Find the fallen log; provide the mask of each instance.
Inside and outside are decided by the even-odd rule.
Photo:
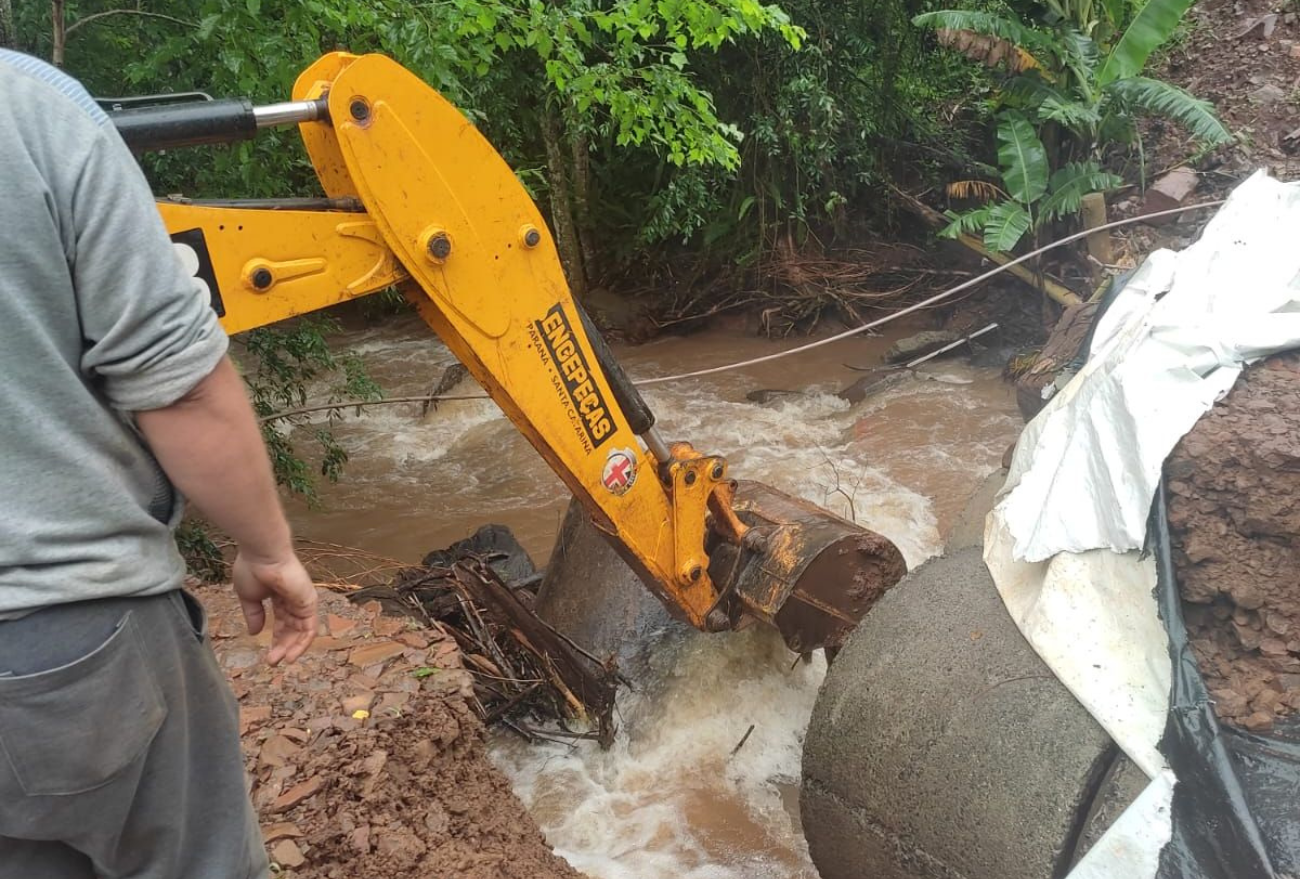
[[[1083,300],[1074,292],[1059,282],[1045,275],[1034,272],[1024,265],[1014,265],[1007,270],[1019,279],[1065,307],[1081,304]],[[907,193],[891,186],[892,190],[905,208],[935,228],[940,228],[948,224],[943,215]],[[1000,265],[1006,265],[1012,259],[1004,254],[993,252],[984,247],[983,243],[971,236],[963,234],[953,239],[978,255]]]

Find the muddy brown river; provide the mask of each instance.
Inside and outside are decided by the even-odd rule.
[[[741,635],[673,637],[648,648],[639,688],[620,696],[621,735],[612,750],[602,753],[594,744],[531,746],[503,734],[494,741],[493,754],[558,852],[596,879],[816,879],[798,826],[797,787],[803,734],[824,669],[823,660],[797,664],[775,636],[750,631]],[[862,375],[846,366],[875,366],[893,339],[919,329],[914,324],[880,336],[845,340],[802,355],[741,370],[648,388],[645,394],[667,439],[688,438],[699,450],[727,454],[733,474],[803,496],[889,536],[913,566],[940,550],[944,533],[1017,434],[1020,423],[1011,389],[994,369],[974,368],[959,360],[935,360],[880,395],[851,406],[833,394]],[[341,483],[321,490],[322,508],[290,510],[299,534],[410,561],[468,535],[487,521],[509,524],[539,564],[545,563],[568,498],[564,487],[489,400],[445,403],[422,418],[417,404],[378,407],[335,428],[351,459]],[[341,341],[359,354],[390,397],[427,393],[453,359],[415,317],[345,334]],[[758,356],[791,346],[720,330],[615,351],[633,378],[677,373]],[[762,406],[745,399],[755,388],[800,391]],[[731,754],[752,724],[754,730],[739,750]],[[456,392],[478,390],[468,379]]]

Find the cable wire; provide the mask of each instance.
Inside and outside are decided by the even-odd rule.
[[[1039,255],[1099,232],[1189,211],[1221,206],[1227,199],[1218,199],[1113,221],[1075,233],[1044,245],[986,272],[925,299],[880,318],[831,336],[770,354],[717,366],[664,376],[652,377],[632,381],[635,386],[644,387],[716,374],[781,359],[815,349],[874,329],[945,300]],[[372,401],[347,401],[292,410],[263,417],[259,421],[266,422],[311,412],[404,402],[436,402],[450,400],[466,400],[489,399],[487,394],[395,398]]]
[[[639,380],[633,383],[638,386],[647,386],[720,373],[772,361],[808,351],[866,332],[939,302],[1046,252],[1098,232],[1163,216],[1179,214],[1185,211],[1222,205],[1227,200],[1215,200],[1111,222],[1079,232],[1042,246],[978,276],[883,317],[831,336],[775,353],[732,363],[672,375]]]

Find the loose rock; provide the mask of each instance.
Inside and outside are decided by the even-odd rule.
[[[292,667],[272,670],[262,662],[240,669],[241,723],[246,764],[253,780],[252,796],[261,813],[263,837],[283,879],[335,879],[388,876],[417,879],[581,879],[580,875],[552,852],[504,778],[487,759],[483,726],[464,699],[473,690],[467,673],[461,669],[456,645],[434,630],[417,631],[426,648],[372,637],[380,605],[358,608],[336,594],[320,594],[327,616],[322,628],[344,642],[345,650],[312,651]],[[229,590],[211,589],[201,595],[215,624],[236,633],[241,611]],[[231,651],[255,650],[251,638],[233,636],[213,643],[219,658]],[[438,665],[436,674],[419,676],[407,653]],[[370,716],[359,720],[344,712],[370,702]],[[374,673],[360,672],[354,659]]]
[[[958,340],[962,337],[956,332],[948,330],[932,330],[918,333],[895,342],[886,352],[884,356],[886,363],[903,363],[926,355]]]
[[[295,868],[303,865],[307,861],[296,843],[288,838],[277,843],[272,847],[270,855],[273,862],[284,868]]]
[[[1147,192],[1143,202],[1141,214],[1149,214],[1175,209],[1182,206],[1197,187],[1199,180],[1197,173],[1192,168],[1180,167],[1172,170],[1158,179]],[[1175,215],[1153,218],[1147,222],[1156,225],[1165,225],[1173,223],[1179,218]]]

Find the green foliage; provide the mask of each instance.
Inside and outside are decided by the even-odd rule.
[[[1077,213],[1081,210],[1083,197],[1093,192],[1103,192],[1121,185],[1123,181],[1116,175],[1103,171],[1096,161],[1070,162],[1054,172],[1049,183],[1050,194],[1039,203],[1040,216],[1044,222],[1060,219]]]
[[[1012,199],[1026,205],[1033,203],[1045,193],[1048,183],[1048,163],[1046,151],[1032,125],[1020,113],[1008,112],[1002,115],[997,131],[999,146],[998,155],[1001,166],[1004,188]]]
[[[1046,149],[1028,119],[1014,111],[1005,111],[999,118],[998,130],[1000,174],[1007,198],[960,214],[949,212],[950,223],[940,234],[950,237],[981,232],[985,248],[997,252],[1012,250],[1026,233],[1044,224],[1078,212],[1084,195],[1113,188],[1123,183],[1119,176],[1103,171],[1097,161],[1070,162],[1050,174]]]
[[[219,583],[228,581],[228,566],[221,550],[214,540],[206,523],[195,519],[185,519],[175,531],[174,538],[178,549],[185,562],[188,573],[205,583]]]
[[[1120,39],[1115,44],[1097,75],[1097,81],[1103,85],[1129,77],[1137,76],[1143,70],[1150,55],[1173,35],[1191,4],[1192,0],[1147,0],[1132,18]]]
[[[327,402],[346,400],[373,400],[382,398],[382,391],[366,372],[360,360],[352,354],[335,354],[327,344],[326,334],[338,328],[329,318],[304,318],[288,325],[257,329],[238,337],[252,364],[244,376],[256,414],[262,419],[308,404],[310,390],[331,379],[324,390]],[[278,483],[311,502],[316,502],[316,477],[293,443],[282,419],[262,422],[262,431]],[[335,413],[331,412],[326,425],[315,428],[311,434],[322,458],[317,473],[332,482],[337,480],[348,457],[328,426]]]
[[[1130,111],[1140,111],[1172,119],[1184,127],[1199,141],[1206,145],[1215,146],[1229,141],[1231,137],[1208,102],[1197,98],[1178,86],[1160,80],[1138,76],[1113,81],[1106,89],[1117,104]]]
[[[1129,19],[1110,17],[1130,10],[1125,3],[1095,5],[1087,1],[1069,10],[1086,21],[1062,20],[1060,4],[1047,3],[1056,19],[1040,31],[1008,19],[947,10],[919,16],[913,21],[921,27],[964,29],[1008,39],[1035,55],[1042,65],[1009,78],[1003,85],[998,105],[1022,111],[1038,125],[1057,124],[1075,136],[1078,157],[1088,157],[1117,140],[1128,143],[1135,134],[1134,118],[1139,112],[1164,116],[1187,127],[1196,139],[1209,147],[1224,143],[1231,137],[1208,105],[1175,86],[1138,75],[1152,53],[1174,33],[1189,4],[1188,0],[1143,0]],[[1112,42],[1099,43],[1087,34],[1093,32],[1118,35]]]
[[[959,31],[970,31],[1007,40],[1031,53],[1056,54],[1060,49],[1047,34],[1033,30],[1008,15],[995,14],[990,12],[960,9],[944,9],[921,14],[913,18],[913,24],[923,28]]]
[[[1174,34],[1191,0],[1104,0],[1042,0],[1042,23],[1035,28],[1007,16],[947,9],[917,16],[913,22],[922,28],[963,30],[1008,40],[1037,61],[1005,79],[996,98],[999,172],[1010,199],[955,215],[943,234],[954,236],[982,229],[986,246],[997,251],[1011,249],[1027,231],[1078,212],[1085,194],[1115,187],[1123,181],[1101,169],[1100,160],[1108,147],[1128,147],[1136,143],[1138,115],[1160,115],[1183,125],[1202,146],[1215,147],[1232,139],[1208,103],[1169,83],[1139,75],[1153,52]],[[1052,149],[1044,146],[1050,134]]]
[[[875,212],[887,161],[900,144],[940,140],[945,151],[965,152],[966,134],[939,123],[934,111],[985,87],[988,76],[929,50],[909,22],[926,0],[866,0],[860,3],[789,0],[778,6],[756,0],[307,0],[143,0],[125,13],[89,19],[114,8],[113,0],[81,0],[66,7],[69,24],[84,22],[67,40],[67,67],[99,95],[115,95],[194,90],[267,102],[285,100],[299,71],[323,50],[388,53],[446,95],[484,132],[543,204],[569,196],[554,190],[539,120],[547,108],[561,115],[565,152],[584,153],[590,170],[573,179],[591,186],[580,223],[585,243],[608,264],[642,261],[666,243],[689,243],[742,261],[784,229],[803,235],[810,226]],[[314,175],[293,131],[263,132],[254,142],[145,156],[144,162],[157,190],[201,197],[264,197],[315,193]],[[19,13],[23,49],[50,57],[49,4],[26,0]]]

